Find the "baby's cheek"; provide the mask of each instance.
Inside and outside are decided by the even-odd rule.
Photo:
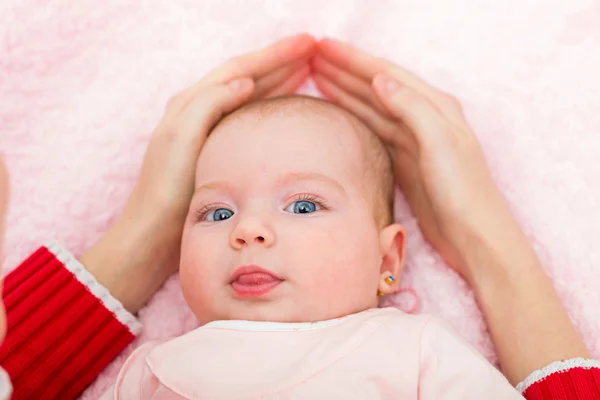
[[[205,316],[211,311],[209,309],[219,290],[219,286],[222,286],[223,278],[219,274],[222,264],[215,252],[215,247],[210,245],[210,243],[192,234],[188,236],[184,234],[182,245],[180,264],[180,285],[186,301],[194,313],[199,319],[201,314]]]
[[[379,275],[379,265],[377,261],[379,244],[374,235],[366,230],[360,230],[351,228],[342,229],[341,227],[334,232],[327,232],[327,238],[321,238],[318,245],[319,252],[312,252],[313,258],[318,254],[323,263],[319,268],[321,281],[328,284],[332,290],[349,292],[355,296],[360,296],[360,292],[371,291],[376,292]]]
[[[339,258],[337,262],[338,268],[342,270],[347,284],[353,287],[357,295],[362,291],[371,291],[376,292],[377,285],[379,280],[379,271],[380,263],[378,262],[379,252],[379,243],[375,235],[369,234],[366,229],[364,232],[354,231],[354,234],[348,234],[338,244],[339,251],[338,252]]]

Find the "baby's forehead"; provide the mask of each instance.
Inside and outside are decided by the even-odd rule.
[[[379,141],[370,129],[365,126],[354,114],[328,101],[314,97],[299,95],[290,95],[250,102],[223,117],[213,130],[217,137],[221,135],[216,131],[230,131],[221,137],[220,143],[235,141],[241,133],[245,136],[259,131],[262,138],[268,140],[272,139],[277,140],[280,136],[284,136],[286,141],[293,141],[308,140],[318,145],[321,149],[325,147],[330,151],[334,151],[356,167],[361,167],[365,163],[369,164],[368,160],[372,158],[373,140]],[[283,151],[293,151],[293,147],[279,150]]]
[[[287,122],[296,124],[301,123],[308,125],[321,125],[330,127],[334,125],[342,131],[352,131],[354,128],[345,111],[334,105],[321,99],[295,95],[258,101],[250,103],[236,110],[222,119],[217,127],[235,123],[236,127],[254,125],[274,120],[284,124]]]

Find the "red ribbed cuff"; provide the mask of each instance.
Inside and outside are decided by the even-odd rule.
[[[119,353],[134,339],[140,328],[139,323],[102,287],[95,280],[70,254],[56,243],[52,243],[46,247],[41,247],[5,278],[4,299],[7,315],[8,334],[0,349],[0,363],[10,376],[14,386],[13,399],[75,399]]]
[[[542,369],[534,372],[522,383],[517,386],[527,400],[600,400],[600,363],[596,360],[591,360],[579,358],[567,360],[553,363]]]

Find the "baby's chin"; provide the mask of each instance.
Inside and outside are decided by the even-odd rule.
[[[337,309],[332,309],[322,305],[316,307],[308,305],[304,306],[292,303],[288,305],[282,304],[273,304],[273,302],[240,302],[225,312],[220,313],[216,312],[209,318],[196,315],[202,324],[218,320],[239,320],[263,322],[295,323],[324,321],[342,317],[347,315],[366,310],[371,307],[364,307],[364,309],[349,309],[346,307],[341,307]]]

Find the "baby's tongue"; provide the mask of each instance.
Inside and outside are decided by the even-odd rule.
[[[238,284],[245,285],[259,285],[273,282],[278,280],[277,278],[267,273],[257,272],[252,273],[244,274],[239,276],[236,280]]]

